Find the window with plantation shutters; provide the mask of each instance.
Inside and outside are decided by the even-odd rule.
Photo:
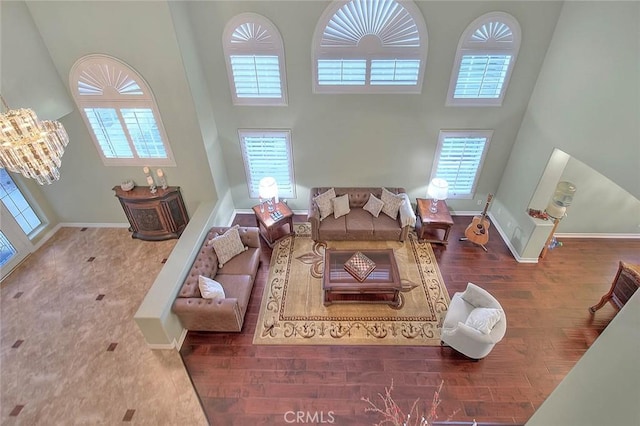
[[[380,0],[351,0],[349,1],[335,1],[329,5],[318,22],[314,33],[313,60],[314,93],[421,93],[428,46],[426,25],[420,11],[412,1]]]
[[[239,130],[239,136],[250,198],[259,198],[259,183],[262,178],[269,176],[274,177],[278,186],[279,198],[295,198],[295,184],[293,170],[291,143],[291,133],[287,130]]]
[[[175,166],[172,154],[152,92],[142,77],[120,60],[104,55],[88,55],[78,60],[70,71],[70,84],[74,99],[88,128],[102,160],[105,165],[146,166]]]
[[[440,131],[438,146],[434,161],[431,178],[443,178],[449,183],[449,198],[472,198],[475,192],[479,175],[493,131]]]
[[[243,13],[233,18],[227,23],[223,35],[223,45],[232,98],[234,105],[254,105],[258,106],[279,105],[287,105],[284,51],[283,43],[279,31],[266,17],[253,13]]]
[[[470,24],[461,37],[457,51],[451,78],[447,100],[447,105],[454,106],[498,106],[502,104],[519,49],[520,41],[520,28],[518,23],[512,16],[502,12],[494,12],[482,16]]]

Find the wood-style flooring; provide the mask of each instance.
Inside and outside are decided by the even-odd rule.
[[[465,288],[468,281],[485,288],[499,299],[507,315],[508,325],[506,336],[485,359],[474,362],[446,347],[316,346],[253,346],[252,341],[268,270],[271,251],[263,242],[263,257],[242,333],[221,333],[189,332],[180,352],[211,425],[259,425],[310,424],[371,425],[383,419],[365,411],[366,405],[360,397],[374,398],[393,382],[393,397],[402,409],[407,410],[416,397],[428,403],[440,382],[444,380],[438,419],[443,421],[454,411],[453,421],[524,424],[591,345],[615,315],[615,310],[609,303],[593,316],[587,311],[609,288],[621,260],[640,264],[640,240],[606,239],[563,239],[564,246],[551,250],[538,264],[517,264],[495,229],[491,228],[487,252],[469,242],[458,241],[470,221],[470,217],[455,217],[448,246],[433,245],[440,269],[450,295]],[[238,215],[233,223],[256,226],[253,215]],[[304,221],[304,217],[296,215],[295,221]]]

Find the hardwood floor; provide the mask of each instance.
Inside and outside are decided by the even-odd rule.
[[[253,346],[252,341],[272,251],[263,243],[263,260],[253,292],[243,331],[237,334],[189,332],[181,351],[184,362],[212,425],[270,425],[294,423],[331,423],[345,425],[371,425],[383,419],[364,410],[366,406],[361,397],[374,398],[393,382],[393,399],[406,411],[417,397],[429,403],[440,381],[444,380],[439,411],[439,421],[456,411],[453,420],[521,424],[525,423],[605,328],[616,312],[609,303],[593,316],[587,311],[609,288],[621,260],[640,264],[640,240],[564,239],[564,245],[553,250],[539,264],[520,264],[515,261],[495,229],[491,227],[487,253],[471,243],[458,241],[471,219],[467,217],[455,217],[448,247],[433,245],[440,269],[450,295],[465,288],[469,281],[484,287],[499,299],[506,313],[508,324],[506,336],[484,360],[474,362],[446,347],[393,347],[363,346],[351,347]],[[238,215],[234,223],[256,226],[253,215]],[[303,221],[305,217],[297,216],[294,221]],[[303,415],[301,422],[294,415]]]

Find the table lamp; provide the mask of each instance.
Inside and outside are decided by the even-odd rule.
[[[430,197],[432,201],[430,208],[430,213],[437,213],[437,204],[438,200],[446,200],[448,193],[448,184],[446,180],[441,178],[434,178],[430,183],[427,191],[428,197]]]
[[[269,213],[275,210],[274,206],[278,203],[278,187],[275,178],[271,177],[265,177],[260,180],[259,187],[259,195],[262,200],[266,200]]]
[[[545,210],[547,214],[554,222],[551,232],[543,248],[539,257],[544,258],[549,249],[554,237],[555,232],[561,220],[566,214],[566,208],[571,205],[577,188],[573,183],[566,181],[560,181],[557,185],[551,200]]]

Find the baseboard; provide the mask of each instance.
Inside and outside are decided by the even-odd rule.
[[[150,349],[155,350],[172,350],[176,349],[175,341],[174,343],[164,344],[153,344],[147,343],[147,345]]]
[[[640,234],[623,234],[615,233],[617,234],[595,233],[555,233],[556,238],[579,238],[602,239],[640,239]]]
[[[174,339],[174,346],[177,351],[180,351],[188,332],[188,330],[187,329],[183,329],[183,330],[177,342]]]
[[[35,251],[42,247],[48,240],[52,238],[55,233],[62,227],[61,224],[57,224],[50,230],[35,244],[34,245],[34,251]]]
[[[515,260],[519,263],[525,263],[536,264],[539,262],[539,258],[527,258],[521,257],[511,243],[507,235],[493,216],[491,212],[489,212],[488,215],[491,219],[491,223],[498,232],[502,239],[505,244],[510,251]]]
[[[91,228],[129,228],[131,225],[128,223],[90,223],[72,222],[67,223],[60,223],[56,228],[63,227],[70,227]]]
[[[174,339],[173,343],[163,344],[155,344],[147,343],[148,347],[153,350],[174,350],[180,351],[181,348],[187,335],[188,331],[187,329],[183,329],[181,334],[177,341]]]

